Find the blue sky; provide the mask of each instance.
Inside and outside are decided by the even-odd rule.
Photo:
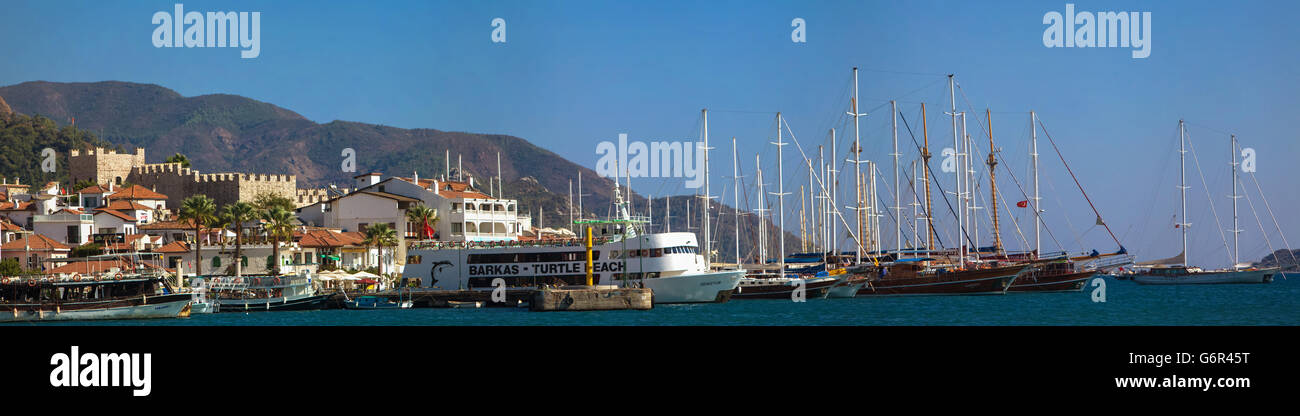
[[[261,57],[241,60],[234,49],[154,48],[149,39],[154,11],[170,11],[176,2],[53,2],[7,2],[0,23],[0,86],[29,81],[127,81],[159,84],[189,96],[214,93],[237,94],[280,105],[319,122],[338,120],[520,136],[582,164],[595,167],[595,143],[626,133],[634,140],[685,140],[696,138],[700,108],[710,108],[715,194],[721,194],[731,170],[729,137],[739,138],[742,173],[752,178],[754,153],[762,154],[769,183],[774,183],[775,148],[764,144],[775,135],[774,112],[781,111],[807,151],[827,142],[829,128],[841,129],[839,151],[846,152],[852,124],[846,118],[851,66],[860,66],[861,108],[873,114],[861,120],[864,157],[879,161],[886,177],[892,178],[888,101],[895,98],[908,122],[918,124],[919,102],[927,102],[931,141],[952,144],[945,73],[957,74],[959,109],[972,112],[967,131],[986,149],[982,111],[992,109],[995,140],[1020,181],[1027,180],[1028,110],[1037,111],[1099,209],[1126,246],[1145,258],[1176,255],[1177,119],[1185,118],[1219,216],[1229,222],[1227,131],[1258,152],[1258,177],[1290,238],[1300,240],[1300,219],[1294,218],[1300,152],[1293,123],[1300,88],[1293,69],[1300,67],[1294,4],[1277,2],[1074,2],[1077,11],[1150,11],[1152,15],[1151,57],[1134,60],[1124,48],[1050,49],[1042,45],[1044,12],[1065,10],[1065,2],[1025,1],[787,2],[743,1],[589,2],[585,1],[325,2],[186,1],[186,11],[261,11]],[[1043,137],[1045,220],[1065,249],[1114,249]],[[1193,257],[1212,267],[1226,263],[1223,245],[1203,188],[1189,159],[1189,214],[1193,223]],[[1268,251],[1247,205],[1242,200],[1242,258],[1254,260]],[[680,179],[634,179],[638,192],[656,195],[687,193]],[[787,147],[787,192],[808,181],[795,150]],[[790,21],[797,17],[807,21],[807,43],[792,43]],[[491,43],[492,18],[506,19],[507,43]],[[1008,246],[1023,246],[1003,215]],[[1262,205],[1258,207],[1275,246],[1281,244]],[[903,132],[904,163],[916,158]],[[1014,183],[999,181],[1003,192],[1020,193]]]

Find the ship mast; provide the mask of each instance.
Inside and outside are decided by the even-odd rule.
[[[990,192],[991,198],[990,202],[991,206],[992,221],[995,252],[1001,252],[1003,249],[1000,232],[997,204],[997,191],[995,169],[997,162],[994,156],[994,146],[991,123],[991,110],[986,108],[986,112],[989,140],[989,152],[986,164],[988,165],[990,177]]]
[[[855,169],[855,205],[854,210],[856,221],[858,247],[855,254],[856,260],[855,264],[860,264],[862,261],[863,241],[862,208],[862,179],[860,167],[861,162],[860,157],[861,150],[860,137],[859,117],[866,114],[858,114],[858,99],[859,95],[858,82],[858,67],[853,67],[853,79],[854,89],[851,104],[851,115],[854,121],[854,133],[855,137],[853,149],[854,156],[853,161]]]
[[[735,252],[735,257],[738,270],[742,263],[739,246],[740,242],[739,236],[740,218],[739,205],[740,207],[738,181],[740,178],[738,171],[738,163],[736,143],[736,139],[733,135],[732,141],[733,153],[733,203],[736,204],[733,208],[734,214],[734,223],[733,221]]]
[[[955,91],[953,74],[948,75],[950,90],[951,108],[951,112],[946,113],[952,117],[953,144],[954,178],[956,183],[955,188],[955,195],[959,205],[957,210],[958,240],[958,268],[964,267],[965,259],[965,242],[962,238],[965,224],[964,214],[965,208],[962,202],[962,178],[963,174],[960,161],[960,141],[957,128],[957,120],[958,114],[955,107]]]
[[[1230,151],[1232,174],[1232,196],[1231,194],[1233,213],[1233,227],[1232,231],[1234,238],[1233,264],[1232,267],[1235,271],[1239,262],[1239,234],[1241,231],[1238,226],[1238,222],[1237,199],[1241,197],[1237,193],[1237,185],[1238,165],[1236,151],[1236,140],[1235,135],[1231,135]]]
[[[838,155],[837,150],[837,143],[836,132],[834,128],[831,129],[831,150],[832,156],[830,160],[828,171],[829,175],[829,182],[831,186],[829,204],[828,208],[835,214],[829,214],[828,223],[833,224],[834,217],[839,213],[837,202],[838,172],[835,168],[835,159]],[[829,224],[830,248],[834,255],[838,255],[838,227]]]
[[[759,154],[755,154],[756,171],[759,195],[758,194],[760,208],[753,210],[759,213],[759,259],[758,263],[761,265],[766,264],[767,250],[766,230],[767,220],[765,212],[768,211],[766,203],[766,193],[764,193],[764,186],[760,158]]]
[[[1031,153],[1033,176],[1033,193],[1034,227],[1035,245],[1034,256],[1035,260],[1041,256],[1041,229],[1042,221],[1041,216],[1039,186],[1039,179],[1038,160],[1039,154],[1037,148],[1037,130],[1036,113],[1031,110]]]
[[[778,196],[779,240],[779,252],[780,256],[779,263],[780,278],[785,276],[785,251],[784,238],[785,234],[784,229],[784,197],[787,193],[784,192],[783,154],[783,148],[786,144],[783,140],[783,126],[781,112],[777,112],[778,130],[778,141],[774,143],[777,147],[778,151],[778,192],[775,194]]]
[[[898,147],[898,112],[896,100],[891,100],[892,117],[891,121],[893,137],[893,169],[895,197],[894,200],[895,205],[896,241],[896,249],[901,257],[902,242],[902,221],[901,190],[899,176],[899,157],[900,155]]]
[[[924,184],[924,189],[925,201],[924,210],[926,230],[926,249],[931,252],[934,247],[935,232],[931,212],[931,205],[932,201],[931,192],[931,180],[929,176],[929,161],[932,156],[929,150],[928,141],[928,126],[925,103],[921,103],[923,133],[922,164],[921,172]]]
[[[712,149],[708,146],[708,126],[707,109],[702,109],[703,127],[703,146],[699,151],[704,151],[704,164],[703,168],[704,184],[704,194],[702,199],[703,207],[701,211],[703,216],[703,238],[704,264],[706,270],[710,270],[711,264],[711,240],[710,229],[709,174],[708,169],[709,165],[708,150]]]
[[[1183,252],[1183,266],[1189,266],[1188,255],[1187,227],[1191,224],[1187,221],[1186,200],[1186,191],[1188,188],[1185,181],[1185,132],[1184,121],[1179,119],[1180,145],[1180,178],[1181,206],[1182,215],[1180,219],[1181,223],[1179,228],[1181,228]]]

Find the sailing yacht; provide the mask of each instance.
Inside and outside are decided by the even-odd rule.
[[[1137,283],[1145,285],[1219,284],[1250,283],[1269,283],[1280,272],[1280,268],[1266,268],[1240,267],[1239,259],[1234,258],[1232,269],[1208,270],[1190,265],[1187,260],[1188,247],[1187,230],[1191,223],[1187,219],[1185,166],[1186,140],[1184,121],[1179,119],[1180,188],[1182,217],[1178,226],[1181,230],[1183,250],[1179,255],[1161,261],[1141,263],[1131,279]],[[1233,228],[1234,236],[1238,232],[1236,212],[1236,178],[1238,165],[1235,152],[1236,144],[1233,136],[1232,166],[1233,180],[1233,201],[1234,213]]]

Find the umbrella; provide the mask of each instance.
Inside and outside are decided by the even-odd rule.
[[[352,276],[360,278],[369,278],[376,279],[380,277],[378,275],[364,271],[360,271],[360,272],[353,274]]]
[[[359,283],[368,285],[371,284],[375,284],[379,282],[377,281],[369,278],[359,279]]]

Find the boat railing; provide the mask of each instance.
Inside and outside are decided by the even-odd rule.
[[[581,247],[586,245],[582,238],[564,238],[562,239],[545,239],[529,241],[476,242],[436,242],[432,243],[422,242],[409,245],[407,249],[430,249],[434,250],[445,249],[478,249],[512,247]],[[608,244],[618,240],[614,237],[597,237],[592,240],[594,245]]]

